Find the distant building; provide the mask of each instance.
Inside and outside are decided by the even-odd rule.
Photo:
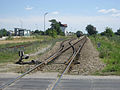
[[[23,29],[19,28],[14,28],[14,32],[15,36],[30,36],[30,30]]]
[[[67,32],[67,35],[70,36],[74,35],[74,32]]]
[[[62,31],[62,33],[63,31],[66,36],[67,34],[67,30],[66,32],[67,24],[62,24],[61,23],[60,28]]]
[[[14,31],[10,30],[8,31],[8,35],[12,36],[13,34],[14,36]]]

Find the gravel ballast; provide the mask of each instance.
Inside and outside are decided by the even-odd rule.
[[[93,44],[92,44],[90,39],[88,38],[87,37],[87,41],[83,47],[80,53],[80,55],[77,61],[81,64],[74,64],[76,65],[72,66],[72,69],[70,73],[71,74],[75,74],[86,75],[93,74],[97,71],[99,71],[103,69],[105,65],[100,59],[99,57],[99,53],[93,46]]]

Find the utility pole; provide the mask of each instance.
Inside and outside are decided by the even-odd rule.
[[[46,28],[45,23],[45,17],[48,13],[47,11],[44,15],[44,32]]]

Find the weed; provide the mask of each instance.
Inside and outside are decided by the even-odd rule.
[[[11,62],[15,62],[19,59],[18,52],[20,50],[22,50],[26,53],[24,54],[28,54],[36,52],[40,49],[43,48],[47,47],[48,45],[52,45],[53,46],[56,42],[66,39],[65,37],[59,37],[54,39],[50,37],[46,36],[37,36],[38,39],[36,40],[36,36],[35,39],[36,41],[30,42],[14,43],[4,44],[0,45],[0,63]],[[29,39],[26,37],[21,37],[21,39]],[[31,38],[32,37],[28,38],[31,39]]]
[[[117,74],[118,75],[119,74],[120,76],[120,37],[118,36],[109,37],[101,36],[97,35],[99,36],[96,36],[96,40],[94,37],[90,36],[90,38],[92,41],[95,47],[96,47],[100,54],[99,53],[99,57],[103,60],[106,65],[106,66],[102,72],[103,73]],[[102,44],[101,45],[98,49],[97,45],[98,42]]]

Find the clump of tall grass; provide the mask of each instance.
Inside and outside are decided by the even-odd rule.
[[[99,52],[99,57],[103,60],[106,65],[106,66],[102,72],[104,73],[108,72],[109,73],[116,74],[120,75],[120,42],[119,44],[120,40],[120,37],[116,36],[112,37],[98,36],[100,35],[96,36],[96,38],[95,38],[91,36],[90,35],[90,39],[91,39],[93,43],[96,47]],[[98,45],[98,41],[101,45],[99,48]]]

